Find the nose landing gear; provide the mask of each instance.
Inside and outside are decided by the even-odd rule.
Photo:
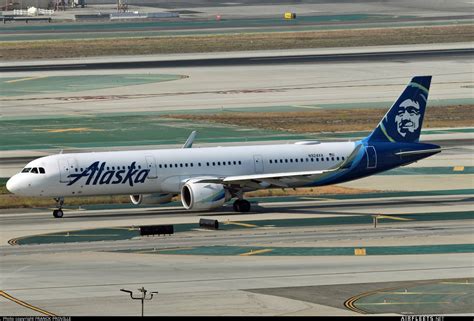
[[[54,210],[53,211],[53,216],[56,218],[62,218],[63,216],[62,205],[63,207],[64,202],[64,198],[62,197],[58,198],[55,198],[56,203],[58,208]]]

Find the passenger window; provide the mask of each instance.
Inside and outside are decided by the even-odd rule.
[[[22,173],[26,173],[30,172],[31,168],[24,168],[22,171]]]
[[[288,159],[285,159],[285,163],[288,163]]]
[[[233,161],[233,164],[236,165],[236,161]]]
[[[160,163],[159,168],[162,168],[162,165]]]
[[[338,161],[341,159],[338,157],[335,159]]]
[[[272,164],[272,160],[269,160],[269,163]]]
[[[214,162],[212,162],[212,164],[214,167],[216,163]]]
[[[316,158],[316,162],[319,162],[319,158]]]
[[[238,164],[241,165],[241,161],[238,161]]]
[[[330,159],[333,161],[336,159],[333,157]]]
[[[38,169],[36,168],[32,168],[31,173],[33,173],[37,174],[38,173]]]
[[[326,157],[326,161],[329,161],[329,157]]]
[[[205,163],[208,165],[206,166],[210,166],[210,163],[209,162]]]
[[[190,163],[190,167],[193,167],[193,163]]]
[[[199,161],[198,166],[201,167],[201,163]]]
[[[342,160],[345,160],[345,157],[343,155]]]
[[[314,162],[314,158],[311,158],[311,162]],[[317,159],[316,158],[316,160],[317,160]]]
[[[175,164],[175,168],[179,167],[178,166],[178,164]]]
[[[220,162],[217,163],[219,167],[221,164]]]

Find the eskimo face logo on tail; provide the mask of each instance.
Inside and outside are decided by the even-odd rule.
[[[403,137],[406,137],[407,133],[413,133],[417,131],[420,125],[420,107],[419,103],[411,99],[407,99],[400,103],[395,119],[396,124],[398,133]]]
[[[74,184],[83,178],[87,178],[85,185],[92,185],[125,184],[127,183],[131,186],[140,183],[144,183],[150,171],[149,169],[138,169],[136,166],[136,162],[131,163],[131,165],[127,166],[127,170],[117,167],[117,170],[110,170],[104,171],[106,166],[106,162],[101,163],[98,161],[92,164],[81,173],[70,174],[68,177],[73,179],[66,185],[72,185]]]

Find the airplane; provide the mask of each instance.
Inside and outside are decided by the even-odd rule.
[[[23,169],[8,180],[6,187],[12,193],[25,196],[53,197],[58,207],[52,212],[55,218],[63,217],[64,196],[129,195],[133,205],[169,203],[174,196],[180,195],[183,208],[193,211],[207,211],[219,208],[234,197],[233,209],[237,212],[249,212],[251,208],[250,202],[244,199],[244,193],[258,189],[312,187],[341,183],[372,175],[414,162],[441,152],[441,146],[419,141],[432,76],[417,76],[412,78],[405,89],[370,135],[358,141],[321,143],[317,141],[304,141],[288,144],[221,147],[191,148],[196,134],[192,133],[182,148],[149,150],[98,152],[59,154],[38,158],[28,163]]]

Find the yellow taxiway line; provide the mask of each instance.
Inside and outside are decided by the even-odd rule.
[[[446,284],[461,285],[470,285],[474,284],[474,283],[464,282],[441,282],[441,284]]]
[[[156,249],[150,250],[134,252],[130,252],[132,253],[143,254],[150,254],[162,252],[171,251],[189,250],[194,249],[193,247],[183,247],[179,248],[171,248],[155,250]]]
[[[56,315],[52,313],[47,311],[31,305],[12,296],[5,292],[0,290],[0,296],[1,296],[18,304],[27,308],[38,312],[48,316],[56,316]]]
[[[257,227],[257,225],[250,224],[237,222],[229,221],[224,222],[225,225],[231,225],[229,224],[236,225],[246,227]]]
[[[412,219],[406,218],[393,216],[389,215],[380,215],[376,216],[380,219],[382,218],[383,219],[402,220],[400,221],[410,221],[414,219]]]
[[[6,81],[4,82],[7,83],[14,83],[24,81],[30,80],[34,80],[43,78],[47,78],[47,76],[38,76],[36,77],[30,77],[17,79]]]
[[[267,253],[273,251],[273,249],[261,249],[263,250],[258,250],[252,251],[245,253],[239,254],[239,256],[249,256],[259,254]]]
[[[409,305],[428,304],[449,304],[450,302],[435,301],[431,302],[420,302],[415,301],[411,302],[385,302],[365,303],[359,303],[357,304],[358,306],[363,305],[363,306],[376,305]]]

